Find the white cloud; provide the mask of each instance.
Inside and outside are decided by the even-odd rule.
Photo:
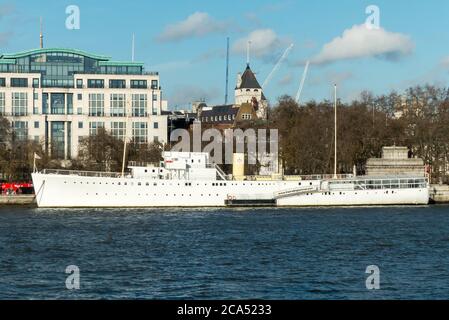
[[[290,73],[284,76],[278,81],[278,85],[281,86],[285,86],[290,85],[293,81],[293,75]]]
[[[10,39],[11,37],[12,39],[13,33],[11,32],[0,32],[0,46],[4,46],[7,45]]]
[[[441,60],[439,65],[444,68],[449,69],[449,56],[445,56],[447,57],[443,57]]]
[[[226,22],[216,20],[207,13],[203,12],[195,12],[189,16],[184,20],[167,26],[161,34],[157,38],[158,40],[163,42],[176,41],[182,40],[187,38],[196,37],[202,37],[212,33],[221,33],[226,31],[228,27],[228,23]]]
[[[238,54],[246,54],[248,41],[251,41],[250,50],[250,55],[259,58],[263,58],[269,56],[275,56],[278,52],[279,47],[285,42],[271,29],[259,29],[252,32],[246,37],[238,39],[232,46],[232,52]]]
[[[10,14],[14,11],[14,6],[11,4],[0,4],[0,20],[4,17]]]
[[[220,97],[221,91],[216,88],[207,87],[207,88],[194,85],[184,85],[180,86],[176,86],[174,89],[172,94],[169,94],[169,105],[173,107],[176,106],[184,106],[188,104],[196,101],[200,101],[204,100],[206,103],[210,104],[216,101]],[[223,95],[224,98],[224,92]]]
[[[389,32],[382,28],[378,29],[368,29],[365,24],[361,25],[355,25],[350,29],[345,30],[342,36],[335,38],[330,42],[324,45],[320,53],[313,58],[312,62],[318,64],[323,64],[341,60],[362,58],[369,57],[381,57],[392,60],[397,59],[412,52],[415,47],[409,36],[399,33]]]

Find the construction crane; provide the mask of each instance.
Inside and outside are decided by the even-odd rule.
[[[284,52],[283,54],[276,64],[273,68],[272,70],[265,80],[262,85],[263,90],[264,89],[271,79],[274,74],[288,55],[294,46],[293,42]]]
[[[295,101],[300,105],[300,99],[304,85],[306,78],[310,62],[311,61],[307,61],[305,67],[301,80],[299,88],[296,95]]]

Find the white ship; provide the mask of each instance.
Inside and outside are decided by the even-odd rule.
[[[275,206],[279,207],[296,206],[357,206],[380,205],[424,205],[429,203],[429,189],[426,177],[391,176],[381,177],[327,176],[260,178],[248,177],[238,180],[233,175],[225,175],[219,167],[209,163],[209,154],[203,153],[164,152],[163,156],[164,160],[157,166],[129,166],[130,172],[125,174],[117,173],[71,171],[67,170],[46,170],[32,174],[38,207],[215,207],[238,206]]]

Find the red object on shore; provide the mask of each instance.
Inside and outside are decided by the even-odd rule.
[[[0,183],[0,188],[1,194],[19,194],[28,189],[28,190],[33,188],[33,184],[31,183],[2,183],[1,185]]]

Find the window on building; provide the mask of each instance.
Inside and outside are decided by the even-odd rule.
[[[104,88],[104,80],[102,79],[88,79],[88,88]]]
[[[126,88],[126,81],[124,80],[109,80],[109,88]]]
[[[4,92],[0,92],[0,115],[5,115],[5,94]]]
[[[134,141],[138,143],[148,143],[148,124],[145,122],[133,122],[132,126],[132,132]]]
[[[89,115],[92,116],[104,116],[104,94],[89,94]]]
[[[152,97],[153,97],[153,101],[157,101],[158,99],[158,95],[157,94],[153,94]]]
[[[83,123],[84,122],[80,121],[78,123],[78,129],[83,129]]]
[[[110,115],[114,117],[121,117],[125,116],[125,94],[111,94],[110,97]]]
[[[77,108],[77,113],[78,115],[82,115],[82,108],[80,107]]]
[[[158,89],[158,80],[152,80],[151,83],[151,89]]]
[[[65,123],[62,121],[53,121],[50,123],[51,137],[51,157],[57,159],[64,159],[65,157],[65,153],[66,149],[65,148],[66,140]]]
[[[40,124],[39,125],[39,121],[35,121],[34,124],[34,128],[37,129],[38,129]]]
[[[146,117],[147,115],[147,95],[145,94],[132,94],[132,113],[133,117]]]
[[[15,92],[17,93],[12,93],[12,115],[15,116],[23,116],[27,115],[27,111],[28,101],[27,93],[19,93]]]
[[[92,136],[97,134],[98,133],[98,129],[106,127],[104,126],[104,122],[90,122],[89,125],[89,134]]]
[[[40,82],[39,78],[33,78],[32,82],[33,81],[32,85],[33,87],[34,88],[39,88],[39,82]]]
[[[126,123],[124,122],[111,122],[111,135],[117,138],[118,139],[124,140],[124,139],[126,135]]]
[[[147,80],[131,80],[130,83],[130,87],[134,89],[146,89],[148,88],[147,84]]]
[[[83,80],[81,79],[77,79],[76,82],[76,88],[81,89],[83,88]]]
[[[44,114],[48,114],[48,95],[49,97],[48,93],[43,93],[42,96],[42,113]]]
[[[82,100],[82,94],[77,94],[77,100],[80,101]]]
[[[158,129],[159,128],[158,123],[159,122],[154,122],[153,127],[154,129]]]
[[[153,138],[153,142],[156,143],[160,142],[159,141],[159,137],[158,136],[154,136]]]
[[[72,93],[68,93],[67,96],[67,114],[71,115],[72,113],[73,115],[73,95]]]
[[[26,78],[11,78],[11,87],[28,87],[28,79]]]
[[[28,123],[25,121],[13,121],[12,124],[13,134],[13,138],[19,141],[23,141],[27,140],[28,136]]]
[[[62,93],[51,93],[50,98],[51,96],[51,114],[57,114],[62,115],[60,114],[65,114],[65,95]]]
[[[0,87],[5,87],[6,85],[6,79],[4,78],[0,78]]]
[[[39,94],[37,93],[35,93],[33,94],[34,100],[38,100],[39,96]]]

